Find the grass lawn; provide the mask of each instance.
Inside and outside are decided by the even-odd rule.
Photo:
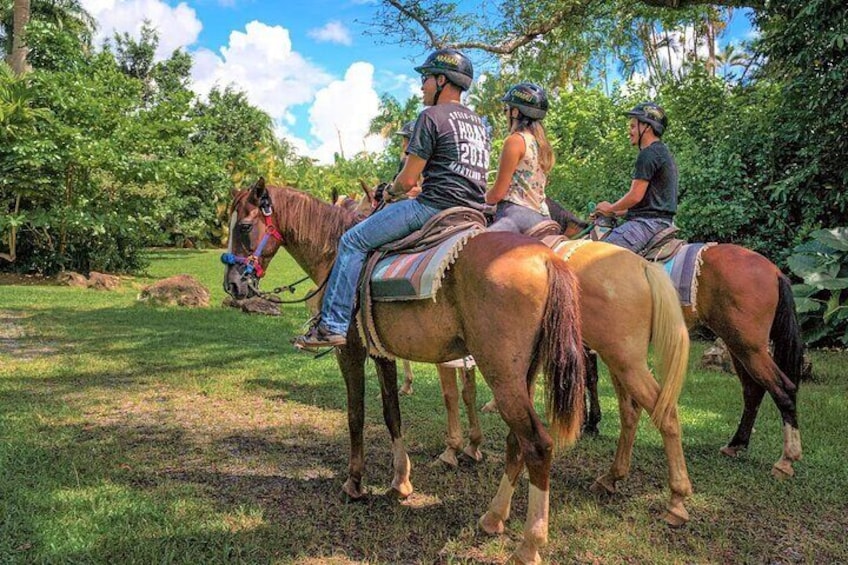
[[[391,478],[391,457],[373,367],[368,372],[366,439],[367,477],[372,493],[364,502],[348,503],[342,496],[348,449],[344,386],[332,355],[317,360],[293,350],[288,341],[309,317],[304,305],[286,305],[280,318],[253,316],[220,307],[222,268],[214,251],[152,251],[152,264],[145,276],[124,279],[118,291],[108,292],[58,286],[34,279],[0,278],[0,563],[503,563],[521,538],[527,499],[527,479],[520,481],[504,537],[480,535],[474,526],[496,490],[502,471],[505,427],[497,415],[483,414],[485,462],[452,470],[430,463],[442,451],[445,417],[435,370],[416,363],[415,395],[402,399],[405,439],[412,459],[415,494],[403,504],[383,495]],[[688,505],[692,520],[686,527],[672,531],[657,519],[669,494],[660,436],[643,416],[636,442],[632,474],[614,497],[598,499],[587,488],[611,463],[618,435],[617,406],[608,378],[601,376],[603,419],[599,438],[587,438],[556,457],[552,474],[550,541],[542,556],[551,563],[848,563],[848,377],[848,353],[812,352],[816,380],[801,387],[799,409],[804,456],[793,479],[779,483],[768,474],[782,447],[781,422],[772,401],[765,398],[748,453],[732,461],[717,454],[735,430],[741,411],[741,388],[735,376],[695,368],[706,343],[696,343],[680,406],[684,447],[695,492]],[[212,292],[212,307],[203,309],[156,308],[135,302],[142,286],[179,272],[198,277]],[[270,266],[265,289],[299,279],[301,271],[282,255]],[[479,378],[478,406],[491,397]]]

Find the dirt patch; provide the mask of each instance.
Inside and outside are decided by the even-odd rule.
[[[28,318],[24,313],[0,310],[0,354],[6,354],[14,357],[19,360],[32,360],[56,352],[56,347],[52,344],[39,341],[28,335],[22,320]]]
[[[34,286],[55,286],[58,284],[55,278],[51,277],[47,277],[37,274],[0,273],[0,285],[11,285]]]

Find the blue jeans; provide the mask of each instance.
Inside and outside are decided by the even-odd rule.
[[[502,201],[497,206],[497,210],[494,218],[494,222],[488,227],[488,231],[507,231],[521,233],[525,233],[539,223],[549,218],[527,207],[510,202]]]
[[[328,280],[321,311],[321,322],[330,332],[345,335],[351,322],[357,284],[368,252],[390,242],[400,239],[421,228],[425,222],[441,210],[424,204],[414,199],[408,199],[389,205],[348,230],[341,238],[335,263]]]
[[[664,229],[672,225],[672,220],[664,218],[635,218],[626,221],[609,232],[608,236],[602,241],[629,249],[637,254],[641,252],[652,238],[658,233]]]

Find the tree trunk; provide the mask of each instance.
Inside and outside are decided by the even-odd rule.
[[[29,49],[26,44],[25,37],[25,29],[30,20],[31,12],[31,4],[30,0],[14,0],[13,13],[13,44],[11,52],[6,60],[17,76],[21,75],[31,70],[27,61],[27,57]]]

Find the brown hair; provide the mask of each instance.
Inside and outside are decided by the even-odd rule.
[[[551,145],[547,138],[544,126],[540,120],[530,119],[519,112],[519,118],[513,118],[515,126],[510,131],[515,132],[527,131],[533,135],[539,147],[538,158],[539,165],[544,173],[547,175],[553,167],[555,163],[555,156]]]

